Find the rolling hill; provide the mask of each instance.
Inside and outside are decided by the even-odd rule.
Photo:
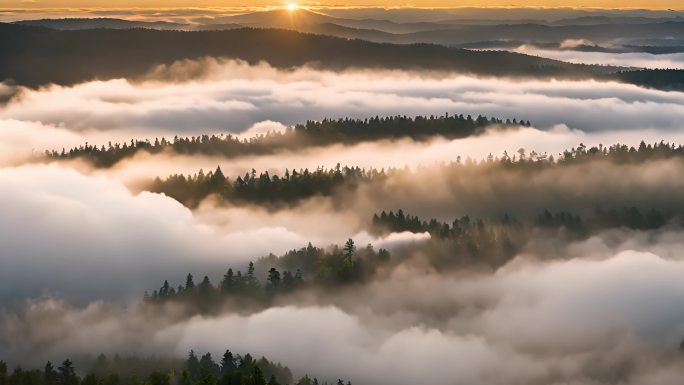
[[[485,76],[529,77],[535,78],[626,79],[642,85],[652,84],[659,88],[680,89],[684,71],[664,72],[640,72],[639,76],[625,77],[623,69],[615,67],[574,64],[504,51],[476,51],[430,44],[389,44],[303,33],[290,30],[245,28],[219,31],[171,31],[147,29],[121,29],[63,30],[0,23],[0,79],[10,79],[19,84],[35,87],[49,83],[70,84],[96,79],[133,78],[143,76],[156,66],[181,60],[214,57],[239,59],[252,63],[265,61],[278,68],[290,68],[307,64],[321,68],[336,69],[355,68],[411,69],[449,71]]]

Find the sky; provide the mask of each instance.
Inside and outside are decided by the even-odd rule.
[[[302,5],[336,6],[345,7],[373,6],[388,7],[401,7],[405,6],[424,7],[567,7],[616,8],[673,9],[684,9],[681,0],[409,0],[394,1],[390,0],[347,0],[343,2],[337,0],[299,1],[294,0]],[[149,0],[145,1],[135,0],[0,0],[0,8],[67,8],[76,7],[99,8],[135,8],[158,7],[167,8],[184,7],[261,7],[286,5],[289,1],[285,0]]]

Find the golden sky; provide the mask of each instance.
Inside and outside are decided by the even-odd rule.
[[[430,7],[452,7],[473,6],[487,7],[491,6],[512,7],[584,7],[607,8],[675,9],[680,10],[684,9],[684,0],[408,0],[404,1],[380,0],[322,0],[312,1],[300,0],[295,2],[305,5],[340,6],[370,6],[393,7],[401,6]],[[282,0],[0,0],[0,8],[70,8],[75,7],[98,8],[165,8],[188,7],[207,7],[280,6],[287,2]]]

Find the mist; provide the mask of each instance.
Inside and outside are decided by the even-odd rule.
[[[407,384],[422,382],[447,385],[456,381],[474,384],[539,384],[558,383],[589,384],[676,384],[682,373],[678,345],[684,334],[684,312],[679,305],[684,297],[684,285],[680,279],[684,266],[676,251],[681,245],[681,232],[663,231],[650,237],[654,240],[637,245],[629,232],[606,234],[605,238],[622,239],[617,247],[602,237],[558,248],[556,252],[568,256],[582,249],[582,256],[541,262],[544,256],[526,255],[491,274],[447,275],[400,266],[389,278],[299,305],[276,306],[253,314],[237,314],[229,310],[215,316],[180,317],[178,308],[168,307],[157,313],[144,312],[138,305],[121,306],[98,302],[78,309],[53,299],[31,301],[19,315],[4,315],[0,324],[1,354],[17,358],[28,355],[37,360],[61,354],[85,354],[89,352],[153,354],[162,351],[183,355],[190,349],[219,356],[226,348],[289,363],[296,374],[312,373],[329,380],[351,374],[351,380],[358,383]]]
[[[155,70],[145,79],[134,81],[124,79],[83,83],[72,87],[49,86],[36,90],[24,89],[0,109],[0,119],[39,123],[46,126],[61,127],[78,133],[91,143],[105,144],[109,141],[126,141],[132,138],[145,138],[183,136],[211,133],[241,133],[257,123],[270,120],[287,126],[313,119],[348,117],[363,118],[379,115],[441,115],[446,112],[531,120],[537,128],[546,129],[561,125],[584,131],[636,130],[653,129],[672,131],[679,129],[684,115],[684,94],[646,89],[635,86],[611,82],[583,81],[518,81],[492,78],[482,79],[451,73],[357,70],[334,72],[303,67],[291,70],[277,70],[265,64],[251,66],[239,61],[207,59],[197,62],[182,62]],[[604,119],[610,113],[611,119]]]
[[[682,361],[684,334],[684,200],[684,150],[664,147],[614,155],[592,155],[558,163],[566,150],[596,146],[684,143],[684,93],[651,89],[612,81],[486,78],[449,71],[358,69],[331,71],[309,65],[287,69],[220,58],[204,58],[151,68],[145,76],[30,88],[0,82],[0,360],[29,369],[71,358],[78,363],[101,354],[184,358],[189,350],[212,353],[215,361],[226,349],[288,365],[298,378],[305,374],[335,383],[339,377],[356,384],[583,385],[679,385],[684,374]],[[421,136],[362,141],[320,131],[301,143],[258,147],[252,154],[191,155],[167,146],[156,153],[123,150],[113,163],[93,161],[89,146],[79,157],[56,156],[84,144],[103,146],[135,140],[229,134],[245,141],[313,120],[401,115],[442,115],[447,113],[518,120],[484,128],[463,139]],[[565,42],[562,52],[522,46],[523,52],[575,62],[654,68],[683,66],[684,55],[615,54],[574,51],[580,41]],[[236,9],[204,10],[80,10],[81,14],[200,23],[223,19]],[[501,20],[509,11],[460,10],[464,13],[430,10],[430,18],[485,15]],[[516,10],[517,15],[579,16],[576,10]],[[211,178],[183,180],[165,189],[163,178],[200,172]],[[407,223],[384,223],[373,214],[400,210]],[[319,177],[294,177],[293,170],[335,170],[344,170]],[[346,167],[381,170],[373,176],[348,176]],[[413,21],[419,13],[388,12],[397,20]],[[616,213],[613,221],[591,221],[605,210]],[[24,12],[0,11],[0,20],[21,18]],[[396,132],[406,133],[411,122],[401,121]],[[366,8],[357,14],[373,15],[380,11]]]
[[[435,218],[449,222],[464,215],[484,218],[499,217],[505,213],[524,219],[536,217],[544,210],[565,210],[589,216],[596,207],[613,208],[632,207],[679,212],[683,210],[679,193],[684,188],[680,177],[684,164],[678,159],[619,165],[601,161],[570,166],[554,167],[533,171],[499,169],[496,165],[431,167],[393,174],[382,180],[361,185],[354,189],[341,189],[329,198],[317,196],[275,209],[253,204],[218,204],[210,198],[193,212],[167,196],[147,192],[133,193],[120,181],[105,175],[88,175],[58,164],[0,168],[2,218],[0,222],[3,257],[8,267],[0,271],[0,280],[6,283],[0,290],[0,297],[7,301],[43,295],[54,295],[80,303],[98,298],[125,300],[140,297],[144,291],[152,289],[165,279],[181,279],[189,272],[199,276],[210,275],[214,283],[230,267],[241,269],[251,260],[273,253],[277,255],[311,242],[323,247],[353,238],[362,246],[368,243],[392,249],[392,245],[429,239],[420,234],[391,235],[385,239],[369,235],[370,219],[375,212],[400,209],[424,219]],[[82,285],[92,285],[92,289],[84,291]],[[67,225],[60,218],[71,218]]]
[[[684,53],[662,54],[654,54],[638,52],[617,53],[576,51],[571,49],[554,50],[550,49],[541,49],[533,46],[523,45],[512,51],[524,54],[539,56],[572,63],[586,64],[607,65],[623,67],[633,67],[655,69],[684,69]]]

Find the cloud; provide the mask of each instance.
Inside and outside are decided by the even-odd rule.
[[[560,47],[561,49],[565,49],[576,48],[583,45],[587,46],[591,46],[595,45],[592,41],[585,39],[566,39],[560,43]]]
[[[75,133],[62,127],[49,125],[44,125],[38,122],[13,120],[0,120],[0,165],[9,164],[19,164],[26,161],[32,160],[32,157],[41,155],[43,150],[47,148],[53,148],[57,149],[74,147],[82,144],[84,139],[82,136]]]
[[[256,207],[228,207],[218,209],[209,205],[195,214],[167,196],[143,192],[134,196],[122,183],[105,176],[88,176],[71,169],[53,165],[0,168],[0,212],[0,242],[3,246],[0,255],[4,268],[0,270],[0,297],[6,305],[21,302],[24,298],[51,295],[78,303],[98,299],[127,300],[140,297],[145,290],[152,290],[166,279],[179,280],[189,272],[200,276],[209,274],[214,282],[230,267],[244,269],[248,262],[271,253],[280,254],[292,249],[306,246],[308,242],[324,247],[333,244],[341,244],[352,236],[363,242],[388,248],[429,239],[429,235],[404,233],[381,238],[373,237],[362,231],[361,219],[354,214],[335,211],[327,204],[313,201],[301,207],[275,212]]]
[[[214,156],[170,154],[152,155],[142,151],[132,158],[124,160],[107,170],[92,170],[77,163],[73,167],[81,167],[85,173],[101,174],[118,179],[135,188],[142,188],[142,184],[158,176],[164,177],[175,173],[194,174],[200,169],[207,171],[220,166],[225,175],[235,178],[253,169],[281,175],[287,170],[319,167],[334,168],[337,164],[379,169],[427,166],[455,162],[459,157],[463,160],[470,158],[479,161],[487,158],[490,154],[499,157],[505,152],[515,156],[520,148],[556,157],[564,151],[583,143],[587,146],[609,145],[619,143],[637,147],[642,140],[650,144],[662,141],[673,143],[684,143],[684,131],[664,131],[658,130],[590,132],[569,129],[565,126],[557,126],[547,130],[523,127],[512,130],[492,129],[480,136],[462,139],[450,140],[439,138],[427,141],[399,140],[361,143],[353,145],[338,144],[316,148],[300,149],[293,151],[287,150],[265,155],[244,156],[229,158]],[[266,131],[278,128],[279,124],[267,122],[262,125]]]
[[[258,122],[246,130],[240,133],[240,137],[243,139],[248,139],[253,138],[257,136],[264,135],[270,133],[283,133],[287,128],[286,126],[278,122],[268,121],[264,121],[262,122]]]
[[[188,61],[157,69],[147,79],[136,82],[125,80],[96,81],[69,87],[51,86],[36,90],[23,89],[20,95],[0,109],[0,119],[39,122],[44,125],[61,126],[85,136],[92,143],[105,143],[110,140],[224,132],[240,133],[260,122],[271,121],[287,125],[328,117],[367,117],[377,115],[440,115],[446,112],[529,119],[539,128],[548,129],[560,125],[589,132],[598,131],[655,129],[665,131],[678,131],[684,116],[684,93],[657,91],[619,83],[587,81],[517,81],[502,79],[480,79],[452,73],[436,73],[401,71],[351,70],[340,72],[323,71],[306,67],[289,70],[277,70],[263,63],[251,66],[243,62],[214,59]]]
[[[583,44],[593,45],[591,42],[573,41],[568,45],[565,41],[561,45],[562,50],[543,49],[527,45],[519,46],[514,52],[544,57],[567,62],[585,64],[607,65],[625,67],[634,67],[654,69],[684,69],[684,53],[662,54],[654,54],[638,52],[617,53],[576,51],[571,49]]]
[[[32,301],[22,314],[4,316],[0,321],[0,340],[4,340],[0,353],[14,357],[32,353],[34,358],[68,353],[172,352],[181,357],[190,349],[219,356],[227,347],[236,352],[249,352],[288,364],[300,375],[310,373],[326,379],[347,378],[356,383],[393,384],[431,383],[437,385],[458,383],[483,384],[613,384],[676,384],[683,373],[678,346],[684,332],[684,311],[678,305],[684,295],[683,262],[642,251],[609,251],[578,258],[543,262],[530,259],[510,264],[495,273],[465,276],[398,270],[390,277],[327,299],[338,303],[278,306],[252,314],[238,314],[227,310],[218,315],[183,318],[175,307],[157,314],[143,311],[137,304],[126,307],[98,302],[83,308],[74,308],[54,300]]]
[[[37,295],[44,291],[75,300],[102,298],[138,298],[142,292],[166,278],[182,276],[202,265],[202,273],[235,265],[242,267],[250,259],[273,252],[281,252],[304,245],[309,240],[282,227],[273,227],[265,224],[258,228],[228,232],[197,222],[190,211],[170,198],[145,192],[134,196],[121,183],[102,177],[88,177],[75,171],[55,166],[25,166],[0,169],[0,205],[3,214],[0,220],[0,243],[4,244],[0,254],[4,267],[0,272],[0,299],[14,300]]]

